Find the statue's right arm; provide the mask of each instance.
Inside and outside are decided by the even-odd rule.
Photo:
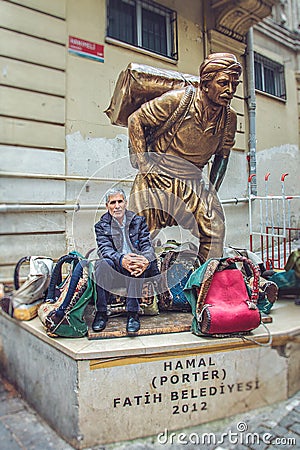
[[[138,167],[140,170],[142,172],[148,169],[147,165],[148,165],[147,151],[146,142],[145,131],[145,127],[142,122],[142,116],[139,109],[129,116],[128,121],[128,128],[129,140],[131,148],[131,151],[135,154]]]
[[[146,130],[153,129],[158,129],[167,121],[169,117],[178,105],[182,94],[179,93],[182,92],[178,90],[176,91],[169,91],[161,96],[143,104],[140,108],[131,114],[128,119],[129,144],[131,147],[131,151],[134,155],[138,166],[141,172],[147,172],[152,166],[149,160],[149,155],[147,149],[146,134]],[[155,147],[152,146],[151,151],[155,151]]]

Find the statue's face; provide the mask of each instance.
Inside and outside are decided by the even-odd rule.
[[[207,82],[203,89],[210,101],[215,105],[222,106],[226,106],[230,103],[237,88],[239,83],[239,79],[238,74],[232,74],[224,72],[218,72],[212,80]]]

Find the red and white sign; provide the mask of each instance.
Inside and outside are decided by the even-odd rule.
[[[104,46],[99,44],[81,39],[73,36],[69,36],[69,44],[68,49],[69,53],[76,54],[76,55],[92,59],[100,62],[104,62]]]

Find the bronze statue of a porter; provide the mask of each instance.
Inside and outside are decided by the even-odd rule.
[[[130,208],[145,216],[150,231],[153,235],[165,227],[177,225],[190,230],[193,235],[199,238],[199,255],[204,261],[209,257],[221,257],[223,252],[225,229],[225,221],[222,207],[216,194],[223,180],[228,162],[229,153],[234,144],[237,120],[236,115],[230,104],[239,83],[242,67],[233,54],[227,53],[215,53],[208,56],[200,66],[200,81],[197,86],[189,84],[184,88],[170,90],[158,97],[146,102],[129,116],[128,121],[131,160],[136,164],[139,170],[133,184],[130,196]],[[210,172],[210,185],[206,186],[201,172],[213,156],[213,160]]]

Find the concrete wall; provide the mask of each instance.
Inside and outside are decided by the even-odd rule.
[[[22,178],[27,173],[42,173],[49,177],[54,174],[59,175],[65,173],[65,83],[66,55],[65,51],[66,33],[66,20],[65,0],[56,0],[49,2],[45,0],[22,0],[18,1],[4,1],[0,3],[1,30],[0,35],[1,56],[0,61],[0,99],[1,105],[0,128],[0,155],[2,171],[22,174],[14,178],[2,176],[0,196],[0,202],[10,204],[48,204],[65,202],[65,182],[56,179]],[[1,278],[11,278],[16,261],[24,255],[44,254],[56,257],[65,252],[65,220],[63,214],[51,213],[14,213],[1,215],[0,258]]]

